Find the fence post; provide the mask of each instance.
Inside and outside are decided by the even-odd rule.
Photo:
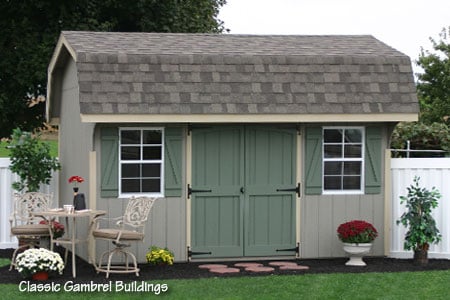
[[[392,227],[391,229],[392,219],[391,221],[392,215],[392,195],[391,172],[391,153],[390,149],[385,149],[385,161],[384,180],[385,184],[384,197],[385,201],[384,202],[384,254],[389,257],[391,246],[391,235]]]

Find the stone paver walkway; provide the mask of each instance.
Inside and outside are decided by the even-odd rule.
[[[249,272],[262,273],[269,273],[274,272],[278,267],[280,271],[281,270],[307,270],[310,268],[307,266],[299,265],[295,262],[281,261],[273,261],[268,263],[268,266],[265,266],[261,263],[249,262],[245,262],[235,263],[232,268],[224,264],[205,264],[199,265],[199,268],[206,269],[213,273],[221,274],[234,273],[239,273],[242,269]]]

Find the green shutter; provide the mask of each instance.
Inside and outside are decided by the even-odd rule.
[[[322,127],[311,127],[306,129],[306,134],[305,157],[306,176],[305,187],[305,193],[311,195],[318,195],[322,193]]]
[[[102,128],[101,131],[101,197],[118,197],[118,149],[119,137],[118,128]]]
[[[382,181],[381,177],[382,151],[381,146],[382,136],[380,127],[370,126],[366,128],[366,133],[365,156],[365,194],[379,194],[381,191],[381,185]]]
[[[182,129],[175,127],[165,128],[165,153],[164,162],[165,192],[165,196],[169,196],[178,197],[182,195],[182,176],[181,172],[182,160]]]

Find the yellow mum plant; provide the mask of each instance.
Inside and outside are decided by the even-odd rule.
[[[146,255],[146,259],[148,263],[155,265],[173,265],[174,259],[174,254],[169,249],[165,248],[161,248],[156,246],[152,246],[149,250]]]

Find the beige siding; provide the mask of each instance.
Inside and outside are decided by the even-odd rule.
[[[74,61],[69,59],[62,73],[62,79],[60,115],[63,121],[59,127],[59,142],[60,146],[59,153],[59,157],[62,167],[59,177],[60,186],[59,191],[59,195],[55,195],[55,205],[61,207],[65,204],[73,204],[73,192],[72,187],[67,181],[70,176],[75,175],[81,176],[87,181],[79,185],[80,189],[80,193],[84,193],[87,197],[89,194],[88,186],[89,178],[89,152],[92,148],[92,139],[93,125],[84,123],[81,123],[78,95],[79,91],[76,67]],[[86,234],[88,229],[89,219],[79,219],[77,230],[80,235]],[[87,259],[87,249],[86,245],[79,245],[76,250],[76,254]]]
[[[145,229],[145,239],[143,243],[135,243],[131,249],[136,255],[138,262],[145,263],[145,254],[152,245],[169,248],[174,254],[176,262],[187,261],[186,238],[186,202],[184,198],[174,197],[161,198],[156,202],[152,210]],[[127,204],[127,199],[109,198],[101,198],[100,193],[100,180],[97,180],[97,209],[108,211],[108,216],[113,217],[117,217],[123,215]],[[98,171],[97,178],[100,178],[100,143],[100,130],[98,127],[95,134],[95,146],[97,154],[97,169]],[[111,243],[104,241],[99,241],[96,243],[97,251],[97,258],[102,252],[111,249]],[[182,174],[185,174],[185,159],[182,165],[183,167]],[[183,178],[183,186],[185,186],[185,178]]]
[[[384,227],[384,200],[382,194],[377,195],[360,195],[308,196],[302,199],[301,216],[301,258],[308,258],[344,257],[345,254],[342,249],[342,244],[337,237],[336,230],[341,223],[355,219],[363,219],[374,224],[380,235],[375,241],[371,255],[384,255],[383,235]]]
[[[301,217],[300,222],[300,256],[303,258],[315,258],[342,257],[347,256],[342,249],[342,244],[338,238],[336,231],[338,226],[344,222],[356,219],[363,219],[373,224],[379,232],[379,236],[375,241],[370,255],[384,255],[384,212],[385,208],[384,193],[384,187],[383,185],[380,194],[368,195],[305,195],[300,202]],[[387,143],[390,132],[386,125],[383,135],[382,149],[387,148]],[[382,170],[384,170],[384,156],[382,159]]]
[[[161,199],[156,202],[151,212],[145,231],[145,239],[143,243],[134,243],[131,249],[135,254],[139,262],[145,262],[145,255],[149,247],[153,245],[163,247],[167,247],[174,252],[175,257],[175,261],[186,261],[186,246],[185,228],[186,224],[185,213],[185,202],[180,198],[171,197]],[[123,215],[128,199],[121,199],[113,198],[107,199],[98,197],[97,208],[108,211],[108,216],[113,217],[117,217]],[[104,251],[109,250],[112,246],[110,242],[104,241],[97,241],[96,245],[97,249],[97,257]]]

